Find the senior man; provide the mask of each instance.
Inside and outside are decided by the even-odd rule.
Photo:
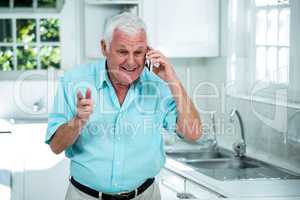
[[[49,115],[48,127],[46,137],[46,143],[50,144],[51,150],[57,154],[65,151],[65,155],[71,160],[70,171],[70,184],[66,196],[67,200],[108,199],[124,199],[157,200],[161,198],[159,188],[154,178],[159,173],[165,162],[165,158],[161,130],[175,131],[188,140],[197,140],[201,135],[201,123],[198,113],[179,80],[172,66],[164,55],[157,50],[151,49],[148,45],[146,29],[144,22],[134,14],[124,13],[111,17],[106,24],[104,32],[104,38],[101,42],[101,47],[105,60],[73,68],[65,73],[60,80],[52,111]],[[146,60],[154,64],[153,71],[144,66]]]

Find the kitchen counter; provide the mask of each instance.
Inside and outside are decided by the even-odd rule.
[[[244,180],[224,181],[220,181],[209,177],[196,171],[192,168],[186,165],[172,159],[167,158],[165,166],[168,169],[187,178],[212,190],[227,197],[300,197],[300,180]]]
[[[246,180],[234,180],[222,181],[214,179],[199,172],[185,164],[182,163],[167,157],[165,168],[166,168],[180,175],[214,191],[224,196],[238,198],[242,197],[247,198],[259,197],[261,200],[261,197],[273,197],[271,198],[280,197],[288,197],[289,199],[292,197],[300,197],[300,180],[296,179],[290,180],[268,179]]]
[[[196,171],[192,168],[184,164],[169,158],[168,157],[166,161],[165,168],[166,168],[189,179],[222,195],[228,197],[228,200],[296,200],[300,200],[300,180],[272,180],[268,179],[260,180],[248,180],[220,181],[207,176]],[[19,127],[20,132],[27,132],[27,134],[22,134],[17,131],[18,139],[14,141],[20,144],[18,145],[22,146],[21,144],[24,143],[25,139],[28,139],[32,137],[36,138],[38,136],[39,140],[42,141],[44,136],[44,130],[47,124],[37,124],[17,124],[13,126],[17,129]],[[199,145],[192,146],[183,143],[179,144],[178,143],[174,145],[183,149],[188,148],[199,148]],[[40,166],[46,162],[41,162],[41,159],[39,159],[39,168],[45,168],[45,166]],[[51,161],[55,162],[59,158],[55,155],[55,161],[48,158],[48,162]],[[42,131],[35,131],[36,133],[31,132],[31,130],[36,130],[40,129]],[[25,147],[29,152],[30,147]],[[173,148],[170,146],[166,148]],[[40,132],[40,134],[36,134]]]

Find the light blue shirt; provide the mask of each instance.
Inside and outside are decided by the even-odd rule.
[[[76,115],[76,94],[79,89],[84,96],[86,88],[90,88],[92,92],[92,97],[94,104],[94,110],[87,123],[81,131],[81,134],[74,144],[67,148],[65,152],[66,156],[71,160],[70,171],[70,175],[82,184],[101,192],[113,193],[133,190],[140,185],[148,178],[156,176],[165,163],[165,157],[161,132],[163,127],[169,131],[175,131],[177,114],[176,109],[176,104],[167,83],[145,68],[138,79],[131,86],[122,105],[120,105],[114,89],[108,77],[105,65],[105,60],[94,63],[80,66],[65,72],[59,83],[52,110],[49,114],[48,127],[45,142],[49,144],[54,133],[61,125],[66,123]]]

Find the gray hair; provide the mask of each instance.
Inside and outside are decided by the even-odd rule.
[[[109,48],[110,44],[112,40],[112,36],[116,28],[127,34],[131,36],[132,35],[139,33],[141,31],[145,31],[145,32],[147,36],[146,30],[146,26],[142,19],[137,16],[137,15],[126,12],[122,13],[114,16],[107,20],[106,24],[105,25],[103,36],[105,42],[108,48]]]

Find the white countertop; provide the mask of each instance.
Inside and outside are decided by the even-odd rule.
[[[221,181],[210,177],[203,174],[184,164],[179,162],[172,159],[167,158],[165,166],[168,169],[208,188],[227,197],[233,198],[237,198],[242,200],[246,200],[259,197],[258,199],[263,200],[262,197],[266,198],[266,200],[272,200],[277,197],[277,200],[294,199],[294,197],[300,198],[300,180],[278,180],[272,179],[250,180],[235,180]],[[197,146],[190,145],[184,142],[177,141],[176,144],[171,145],[166,147],[165,149],[174,149],[178,150],[187,149],[199,149],[199,145]]]
[[[229,197],[228,200],[295,200],[300,200],[300,180],[248,180],[220,181],[207,176],[196,171],[192,168],[179,162],[172,159],[167,158],[165,167],[170,170],[175,172],[208,188],[227,197]],[[29,124],[23,125],[22,123],[19,130],[29,133],[31,132],[25,129],[45,129],[46,124]],[[21,146],[23,139],[28,139],[29,135],[33,137],[37,137],[37,135],[33,133],[31,134],[20,134],[19,132],[16,142],[20,142],[20,146]],[[184,148],[199,148],[199,146],[192,146],[182,143],[180,144],[176,144],[177,147]],[[41,142],[44,135],[39,135]],[[29,151],[31,147],[27,147],[27,151]],[[16,129],[20,125],[15,125]],[[170,146],[166,148],[171,148]],[[2,199],[0,195],[0,199],[3,200]]]
[[[294,196],[300,197],[300,180],[248,180],[220,181],[207,176],[196,171],[194,169],[174,160],[167,158],[167,161],[165,167],[181,175],[215,191],[227,197],[286,197],[290,197]]]

